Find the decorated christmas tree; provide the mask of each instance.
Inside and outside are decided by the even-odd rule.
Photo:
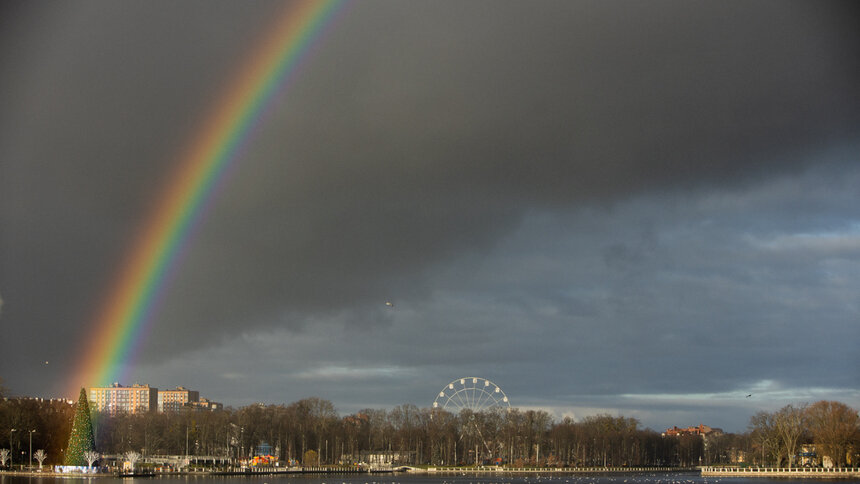
[[[77,407],[67,449],[65,455],[65,459],[64,464],[70,466],[87,466],[88,464],[84,454],[88,451],[95,451],[95,443],[88,401],[85,389],[82,387]]]

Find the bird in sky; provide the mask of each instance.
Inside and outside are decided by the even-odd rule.
[[[392,302],[388,301],[386,301],[385,304],[387,307],[394,307],[394,304]]]

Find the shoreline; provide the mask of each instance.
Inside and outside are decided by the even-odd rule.
[[[143,470],[132,472],[111,471],[103,472],[57,472],[52,469],[14,471],[0,470],[0,476],[38,477],[78,478],[118,477],[122,478],[131,477],[146,477],[229,476],[288,475],[337,474],[385,474],[402,471],[401,468],[362,469],[342,467],[297,467],[293,468],[246,468],[230,470],[203,470],[162,472]]]
[[[76,472],[57,472],[53,470],[33,471],[0,471],[0,476],[76,478],[85,477],[133,477],[234,476],[286,475],[341,474],[386,474],[401,473],[408,474],[441,475],[533,474],[538,475],[554,474],[559,475],[592,474],[635,474],[648,472],[669,473],[687,473],[698,472],[698,468],[658,467],[558,467],[546,468],[530,467],[518,468],[487,466],[475,467],[430,467],[424,468],[405,466],[372,468],[339,467],[247,468],[228,470],[206,470],[167,472],[150,472],[143,470],[135,472],[98,472],[94,473]]]
[[[408,468],[408,472],[428,474],[441,473],[449,474],[453,473],[472,474],[593,474],[597,473],[608,474],[633,474],[647,472],[674,473],[681,473],[698,472],[698,468],[670,467],[545,467],[527,467],[519,468],[488,466],[474,467],[450,467],[439,466],[424,468]]]
[[[116,477],[123,478],[132,477],[145,478],[149,477],[230,476],[298,475],[391,474],[395,473],[429,475],[482,475],[499,474],[522,475],[634,474],[651,473],[697,473],[704,477],[788,478],[823,479],[860,479],[860,468],[774,468],[710,466],[688,468],[670,467],[576,467],[540,468],[534,467],[518,468],[487,466],[475,467],[429,467],[423,468],[404,466],[378,468],[334,467],[303,467],[281,468],[274,467],[229,469],[225,470],[198,470],[171,472],[158,472],[143,470],[132,472],[57,472],[52,469],[11,471],[0,471],[0,476],[67,478]]]
[[[708,466],[700,468],[702,477],[753,477],[801,478],[818,479],[851,478],[860,478],[860,468],[806,468],[800,467],[790,468],[768,468],[752,467],[748,468],[715,466]]]

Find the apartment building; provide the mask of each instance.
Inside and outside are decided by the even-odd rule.
[[[124,413],[132,414],[143,413],[156,410],[158,402],[158,389],[147,385],[135,384],[127,388],[116,382],[108,387],[93,387],[89,389],[89,399],[95,410],[113,415]]]
[[[223,409],[223,404],[218,402],[214,402],[209,400],[205,398],[201,398],[198,402],[191,403],[191,407],[197,410],[203,410],[214,411]]]
[[[179,385],[176,389],[158,391],[158,396],[157,407],[159,412],[173,413],[192,406],[200,401],[199,392],[187,389]]]
[[[675,437],[687,435],[697,435],[701,436],[722,435],[723,433],[722,429],[710,427],[706,425],[700,424],[699,426],[695,427],[680,428],[676,426],[666,429],[662,434],[662,436],[673,436]]]

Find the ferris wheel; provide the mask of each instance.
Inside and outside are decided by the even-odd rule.
[[[510,409],[509,399],[499,386],[487,379],[475,377],[468,377],[454,380],[442,388],[433,402],[433,408],[439,408],[458,414],[461,410],[468,409],[474,412],[478,412],[494,408]]]

